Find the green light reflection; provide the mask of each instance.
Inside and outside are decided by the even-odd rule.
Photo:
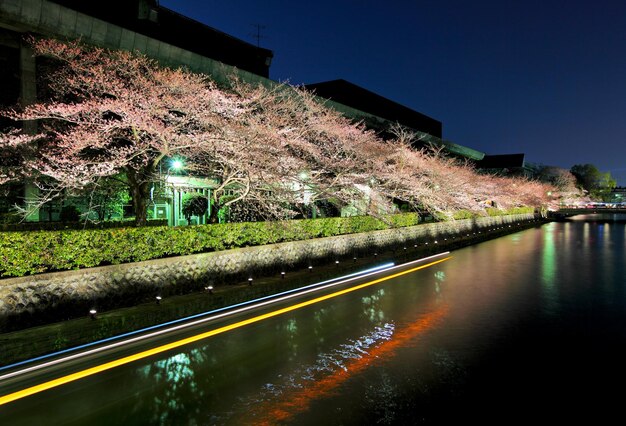
[[[549,312],[556,312],[558,305],[558,297],[557,290],[555,286],[556,266],[556,249],[554,232],[555,230],[554,224],[545,225],[544,237],[544,241],[542,253],[541,270],[542,289],[545,297],[546,307]]]

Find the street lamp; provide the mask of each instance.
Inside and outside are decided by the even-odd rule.
[[[170,169],[179,170],[183,168],[184,164],[182,160],[178,159],[174,159],[171,163]]]
[[[170,163],[170,165],[167,170],[167,172],[165,178],[165,183],[168,183],[169,177],[171,173],[172,170],[177,171],[182,170],[184,167],[184,162],[180,159],[173,159]]]
[[[184,163],[180,158],[175,158],[171,160],[164,181],[168,192],[169,192],[170,186],[169,178],[172,170],[177,171],[184,169]],[[173,184],[171,185],[172,205],[172,225],[176,225],[176,212],[177,208],[176,197],[176,192]],[[170,218],[168,213],[168,223]]]

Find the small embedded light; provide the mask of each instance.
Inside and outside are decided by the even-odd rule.
[[[356,262],[357,261],[357,257],[355,257],[357,256],[353,257],[353,262]]]
[[[160,296],[156,296],[156,304],[160,304],[160,303],[162,299],[162,297]]]
[[[414,248],[417,248],[417,244],[414,244]]]
[[[213,287],[214,286],[210,285],[206,287],[205,286],[205,290],[210,294],[214,293],[213,292]]]
[[[407,250],[407,247],[405,246],[404,245],[403,250]]]
[[[251,276],[249,279],[248,277],[248,284],[251,285],[252,285],[253,279]]]
[[[309,273],[310,272],[311,272],[313,268],[313,266],[308,266]]]
[[[374,256],[377,257],[378,255],[378,253],[374,253]]]
[[[335,264],[339,264],[340,263],[338,259],[337,261],[336,259]]]
[[[281,274],[281,279],[284,279],[285,277],[285,272],[283,271],[279,274]]]
[[[96,319],[97,310],[95,309],[91,309],[89,312],[91,319]]]

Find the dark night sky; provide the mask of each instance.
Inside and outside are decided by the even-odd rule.
[[[304,2],[281,0],[161,0],[160,4],[222,31],[255,44],[256,25],[262,25],[260,44],[275,53],[270,73],[271,79],[299,84],[343,78],[443,122],[444,139],[491,154],[526,153],[526,161],[570,168],[573,164],[593,163],[602,171],[610,171],[622,186],[626,185],[626,0],[360,0],[344,0]]]

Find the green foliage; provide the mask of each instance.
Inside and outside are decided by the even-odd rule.
[[[466,210],[459,210],[455,212],[454,211],[453,217],[455,220],[470,219],[478,216],[475,212],[474,212]]]
[[[535,212],[533,207],[527,207],[516,207],[507,209],[489,208],[486,209],[488,215],[491,216],[514,215],[521,214],[527,214]]]
[[[114,217],[123,218],[123,206],[129,203],[131,199],[128,190],[128,184],[124,175],[119,175],[112,178],[101,180],[98,185],[93,188],[89,196],[90,202],[90,209],[97,217],[99,221],[110,220]]]
[[[183,214],[189,223],[191,216],[203,216],[206,212],[208,208],[209,202],[208,198],[204,195],[197,192],[185,193],[182,200],[182,210]]]
[[[442,213],[435,213],[434,215],[437,221],[446,221],[451,219],[456,220],[471,219],[484,216],[484,214],[468,210],[457,210],[450,215],[446,215]],[[512,215],[534,213],[534,207],[517,207],[506,209],[501,209],[493,207],[489,207],[485,209],[488,216],[492,217],[495,216]]]
[[[370,231],[415,225],[418,220],[416,213],[387,216],[384,221],[368,216],[266,222],[229,223],[190,227],[168,227],[164,226],[74,230],[15,232],[0,232],[0,276],[21,276],[51,271],[64,270],[140,261],[158,258],[243,247]]]
[[[22,217],[18,214],[13,212],[9,212],[5,213],[0,213],[0,224],[15,224],[20,222],[21,218]]]
[[[605,201],[609,199],[611,191],[616,186],[616,182],[611,176],[610,172],[600,172],[593,164],[584,164],[580,165],[574,165],[570,170],[576,179],[578,186],[588,192],[591,198]]]

